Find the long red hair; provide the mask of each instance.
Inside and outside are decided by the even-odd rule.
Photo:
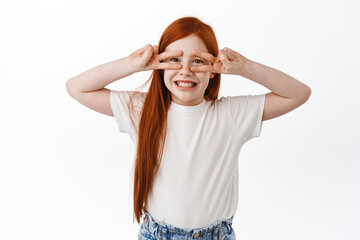
[[[136,220],[139,224],[145,209],[148,195],[150,191],[161,162],[166,134],[167,118],[167,114],[171,101],[171,93],[167,88],[163,80],[164,73],[162,69],[153,70],[149,79],[141,86],[137,89],[143,88],[151,81],[150,87],[146,95],[144,103],[142,107],[140,120],[138,124],[138,138],[135,163],[133,197],[134,213]],[[183,17],[172,22],[165,30],[162,35],[158,44],[158,54],[162,53],[168,45],[175,41],[193,34],[199,37],[203,42],[209,52],[216,57],[219,50],[215,34],[212,28],[197,18],[193,17]],[[204,95],[205,100],[210,101],[217,100],[220,87],[221,74],[216,73],[209,83]],[[129,106],[129,112],[132,112],[131,107],[132,98],[140,92],[134,91],[130,98]],[[131,116],[132,125],[136,124]]]

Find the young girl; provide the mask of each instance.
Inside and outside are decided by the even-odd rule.
[[[153,46],[149,44],[126,57],[93,68],[67,81],[67,89],[70,95],[84,105],[98,112],[115,117],[120,131],[128,134],[137,147],[136,153],[134,179],[134,214],[138,224],[143,219],[137,239],[235,239],[232,222],[238,203],[238,157],[242,145],[249,140],[260,135],[263,121],[280,116],[298,107],[307,101],[311,93],[310,88],[285,73],[250,60],[233,50],[226,48],[219,51],[217,41],[213,29],[195,17],[184,17],[175,21],[166,28],[157,45]],[[221,74],[230,74],[242,76],[263,85],[272,91],[267,94],[218,97]],[[105,86],[130,74],[151,69],[153,74],[146,83],[151,82],[148,92],[108,90]]]

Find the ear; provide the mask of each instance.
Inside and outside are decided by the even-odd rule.
[[[215,73],[211,73],[210,78],[211,79],[215,77]]]

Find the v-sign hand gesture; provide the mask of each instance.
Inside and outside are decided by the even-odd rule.
[[[130,54],[127,58],[133,71],[136,72],[151,70],[158,69],[173,69],[177,70],[182,68],[182,65],[177,63],[166,63],[162,61],[174,57],[180,57],[184,53],[180,50],[169,52],[163,52],[160,54],[158,54],[158,46],[156,45],[153,46],[148,43],[146,46]]]
[[[194,56],[198,56],[211,62],[211,65],[195,66],[191,67],[191,71],[196,72],[210,72],[228,74],[241,75],[244,69],[246,62],[249,60],[239,53],[228,48],[223,48],[225,49],[220,50],[218,56],[216,57],[209,53],[200,52],[196,50],[193,50],[192,53]]]

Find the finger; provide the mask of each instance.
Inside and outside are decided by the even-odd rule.
[[[143,48],[146,50],[152,50],[152,48],[153,48],[151,44],[146,44]]]
[[[137,54],[142,55],[144,53],[145,49],[146,46],[142,48],[138,50],[137,49]]]
[[[142,58],[145,60],[149,60],[153,54],[153,47],[149,44],[148,43],[145,47],[144,52],[142,55]]]
[[[228,55],[229,56],[231,57],[230,60],[236,60],[236,52],[232,50],[229,48],[225,47],[224,50]]]
[[[211,62],[212,63],[214,63],[216,59],[217,58],[212,55],[213,54],[201,52],[197,50],[192,50],[192,54],[195,56],[197,56],[207,60]]]
[[[231,54],[227,52],[226,53],[226,54],[229,60],[231,61],[235,61],[236,59],[236,57]]]
[[[143,49],[141,49],[137,51],[137,54],[142,55],[143,54],[145,50]]]
[[[173,63],[159,63],[156,69],[164,69],[177,70],[182,68],[182,65],[181,64]]]
[[[159,60],[162,60],[160,61],[173,57],[181,56],[183,53],[183,51],[179,50],[176,51],[164,52],[159,55]]]
[[[202,66],[192,66],[190,69],[191,71],[196,72],[219,72],[213,68],[213,66],[208,65],[204,65]]]
[[[158,53],[158,46],[156,45],[154,45],[154,52]]]
[[[229,60],[232,61],[236,60],[236,55],[232,52],[231,52],[229,48],[224,48],[222,51],[226,54]]]
[[[145,52],[146,51],[147,51],[151,50],[152,46],[149,44],[146,45],[138,50],[137,51],[138,54],[141,54]]]
[[[221,50],[220,52],[219,50],[219,54],[218,54],[220,59],[224,64],[228,64],[229,62],[228,58],[226,53]]]
[[[226,47],[225,47],[223,50],[234,55],[237,55],[234,53],[236,52],[231,49]]]
[[[152,48],[153,48],[153,52],[157,52],[158,49],[157,45],[153,45]]]

